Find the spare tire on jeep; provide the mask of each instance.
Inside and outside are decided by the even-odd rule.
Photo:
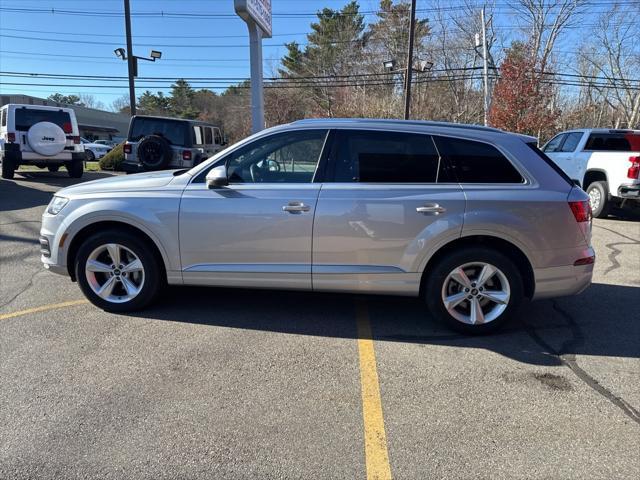
[[[165,168],[171,160],[172,152],[169,142],[163,137],[156,135],[150,135],[143,138],[138,145],[137,150],[138,159],[145,170],[157,170]]]

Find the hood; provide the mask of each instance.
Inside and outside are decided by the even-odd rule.
[[[55,195],[66,196],[72,196],[105,192],[118,192],[151,190],[163,187],[169,184],[174,178],[174,170],[166,170],[162,171],[150,172],[128,175],[121,175],[111,176],[107,178],[81,183],[58,191]]]

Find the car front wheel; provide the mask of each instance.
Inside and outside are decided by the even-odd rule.
[[[425,291],[427,304],[431,313],[452,329],[468,334],[481,334],[493,332],[509,320],[520,304],[523,298],[522,278],[518,269],[509,258],[496,251],[483,248],[466,248],[442,258],[430,271]]]
[[[128,233],[109,230],[91,237],[83,243],[78,252],[75,267],[76,278],[83,293],[95,305],[109,312],[122,312],[140,310],[152,302],[164,284],[164,274],[157,258],[139,238]]]

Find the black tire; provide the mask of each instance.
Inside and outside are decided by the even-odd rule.
[[[610,212],[612,203],[609,197],[609,191],[607,181],[595,181],[588,186],[586,191],[590,196],[590,201],[593,217],[600,218],[606,218]],[[592,200],[593,194],[597,195],[600,199],[599,203],[595,207]]]
[[[86,150],[85,152],[86,160],[87,162],[91,162],[95,161],[95,157],[94,153],[90,150]]]
[[[89,237],[81,246],[76,257],[74,267],[77,281],[82,291],[89,301],[98,307],[109,312],[126,312],[140,310],[152,303],[163,288],[166,283],[164,268],[160,264],[161,260],[157,258],[153,251],[138,237],[131,233],[114,230],[107,230]],[[89,257],[95,249],[110,243],[120,244],[133,252],[141,260],[144,270],[144,280],[140,292],[131,300],[121,303],[113,303],[102,298],[95,293],[90,285],[85,270],[85,266]]]
[[[13,163],[13,162],[5,157],[5,158],[2,159],[2,169],[1,174],[2,178],[7,179],[14,179],[15,167]]]
[[[429,310],[436,318],[452,329],[465,334],[477,335],[491,333],[502,327],[517,311],[524,297],[522,277],[519,270],[511,259],[495,250],[481,247],[468,247],[447,255],[439,260],[429,271],[426,286],[424,292]],[[510,295],[505,309],[496,318],[481,324],[464,323],[452,315],[445,306],[443,298],[443,291],[447,282],[447,288],[451,288],[451,284],[447,280],[450,273],[459,266],[476,263],[489,264],[497,268],[507,280],[510,291]],[[468,306],[470,314],[470,302],[464,299],[456,311],[464,311]],[[498,307],[498,304],[488,303],[487,316],[492,312],[491,306]],[[501,283],[499,279],[492,277],[491,282]],[[486,303],[487,299],[482,299],[482,293],[478,292],[479,298]],[[474,287],[469,294],[476,292]],[[460,293],[465,290],[460,286]],[[453,286],[458,285],[454,281]]]
[[[60,166],[58,165],[48,165],[47,167],[49,172],[54,173],[59,171]]]
[[[66,164],[67,169],[69,177],[74,178],[81,178],[83,175],[84,168],[82,160],[74,160]]]
[[[157,135],[150,135],[142,139],[138,145],[137,150],[138,159],[142,165],[144,170],[149,171],[165,169],[170,162],[172,157],[172,153],[171,146],[165,138]]]

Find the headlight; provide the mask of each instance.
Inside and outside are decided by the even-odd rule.
[[[47,209],[47,213],[53,215],[57,215],[64,207],[69,202],[68,198],[58,196],[54,196],[49,204]]]

